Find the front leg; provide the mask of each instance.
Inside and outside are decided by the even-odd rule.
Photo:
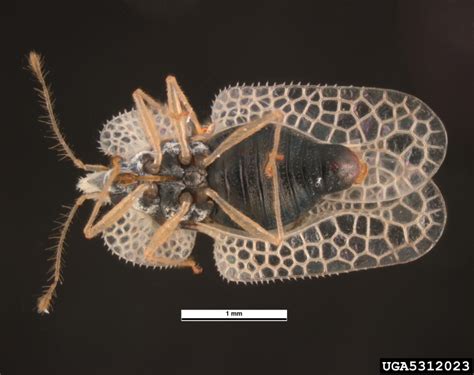
[[[188,116],[191,120],[193,124],[195,133],[195,137],[209,137],[212,133],[214,129],[213,123],[206,126],[202,126],[199,121],[193,109],[184,93],[178,83],[174,76],[168,76],[166,80],[168,96],[168,100],[170,100],[170,93],[172,100],[177,102],[179,106],[185,107],[183,112],[182,108],[179,113],[182,113]],[[168,103],[170,106],[170,101]]]
[[[140,89],[136,89],[132,95],[139,115],[141,125],[151,145],[155,155],[153,166],[154,170],[158,172],[160,168],[162,156],[161,149],[161,139],[154,119],[150,110],[146,104],[162,113],[164,113],[163,107],[150,96]]]
[[[90,239],[98,235],[118,221],[133,205],[136,199],[141,197],[148,187],[147,185],[142,184],[136,188],[111,209],[96,223],[94,223],[100,208],[103,204],[104,200],[100,200],[96,201],[93,211],[84,229],[84,234],[87,239]]]
[[[187,139],[186,122],[188,117],[192,119],[191,114],[192,112],[195,119],[196,117],[192,109],[177,83],[175,78],[171,76],[166,78],[169,115],[175,127],[177,138],[180,145],[181,151],[180,159],[183,164],[188,165],[191,161],[192,157]]]
[[[120,219],[132,205],[135,199],[141,196],[148,187],[148,186],[144,184],[140,185],[123,199],[108,212],[96,223],[94,223],[102,206],[109,200],[109,190],[113,183],[119,175],[121,169],[120,158],[115,156],[112,160],[112,170],[110,175],[101,192],[97,194],[96,201],[90,216],[84,228],[84,236],[89,239],[94,237],[106,229]]]

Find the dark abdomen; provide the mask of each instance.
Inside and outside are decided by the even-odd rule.
[[[273,147],[274,133],[275,129],[273,125],[269,125],[260,131],[229,150],[208,167],[208,180],[209,186],[234,207],[267,229],[274,229],[276,225],[274,209],[272,178],[265,175],[265,167],[268,161],[268,157]],[[282,127],[279,152],[285,159],[277,161],[282,218],[284,225],[292,223],[314,206],[324,192],[323,173],[324,166],[323,159],[333,145],[320,144],[294,130]],[[216,207],[211,215],[211,219],[220,224],[232,227],[239,228],[222,210]],[[210,140],[209,146],[212,151],[236,129],[230,129],[217,135]]]

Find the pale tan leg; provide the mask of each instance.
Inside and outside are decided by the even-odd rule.
[[[275,245],[279,245],[282,241],[282,239],[272,234],[256,222],[238,210],[221,197],[220,197],[218,193],[208,187],[205,191],[205,194],[215,202],[229,217],[233,221],[251,235],[255,237],[260,238],[266,241],[270,242]]]
[[[198,118],[194,115],[194,119],[192,119],[190,110],[186,110],[185,103],[180,96],[181,91],[174,77],[168,76],[166,80],[167,88],[168,107],[169,113],[175,127],[178,141],[180,145],[181,151],[180,159],[183,164],[189,164],[192,157],[187,140],[186,127],[186,120],[188,116],[193,120]],[[193,110],[185,98],[188,107],[191,111]],[[185,109],[183,111],[183,105]]]
[[[197,275],[198,274],[202,273],[202,268],[199,264],[198,265],[194,259],[189,258],[181,260],[174,260],[164,257],[152,257],[151,260],[154,263],[158,266],[172,266],[181,268],[185,268],[187,267],[191,268],[192,272]]]
[[[147,185],[143,184],[137,187],[104,215],[97,223],[93,224],[96,218],[100,208],[105,201],[100,196],[94,207],[93,211],[84,229],[84,234],[87,239],[91,239],[102,232],[120,219],[132,206],[136,198],[140,198],[148,187]]]
[[[161,226],[158,229],[153,235],[144,252],[144,256],[148,262],[153,263],[159,266],[166,266],[191,267],[195,274],[201,273],[202,269],[198,266],[194,260],[190,259],[178,260],[174,260],[164,257],[159,257],[154,254],[155,250],[164,244],[168,240],[179,225],[181,221],[188,212],[192,202],[192,198],[190,194],[183,194],[181,204],[179,210]]]
[[[283,160],[283,155],[278,154],[278,150],[280,141],[281,131],[281,124],[277,124],[275,129],[274,138],[274,145],[272,151],[269,156],[268,166],[270,171],[270,176],[268,176],[272,178],[274,201],[275,220],[276,219],[278,237],[280,241],[283,239],[284,235],[282,219],[281,214],[281,209],[279,189],[279,180],[278,169],[276,163],[277,160]]]
[[[190,118],[195,128],[196,135],[201,135],[203,136],[212,134],[214,128],[213,124],[203,127],[200,123],[193,109],[174,76],[168,76],[166,79],[168,93],[173,93],[174,100],[176,100],[182,104],[186,113]]]
[[[141,89],[136,89],[132,95],[138,112],[140,117],[140,121],[143,128],[148,139],[152,146],[153,150],[155,154],[154,164],[154,168],[158,173],[161,163],[162,156],[161,149],[161,140],[156,124],[154,120],[151,112],[145,104],[145,100],[149,105],[162,111],[162,107],[148,95],[144,93]]]
[[[167,113],[167,111],[166,107],[161,104],[161,103],[157,101],[151,96],[142,90],[142,89],[139,88],[134,91],[140,96],[141,96],[145,103],[158,112],[165,114]]]
[[[88,171],[100,171],[107,170],[107,167],[100,165],[84,164],[81,160],[77,158],[65,139],[60,130],[58,121],[54,113],[54,108],[52,96],[45,79],[45,76],[43,66],[42,59],[36,52],[30,52],[29,57],[29,66],[40,86],[37,90],[42,105],[46,111],[47,119],[43,121],[48,124],[50,127],[54,137],[58,143],[54,148],[59,150],[60,155],[65,158],[69,158],[74,164],[78,168]]]
[[[269,113],[264,115],[259,119],[250,122],[237,128],[232,134],[228,137],[209,155],[203,159],[202,163],[203,167],[207,167],[211,164],[225,152],[231,148],[257,132],[269,124],[273,122],[281,122],[283,115],[280,111],[273,111]]]
[[[284,237],[284,232],[281,214],[281,209],[278,179],[278,171],[276,163],[277,160],[284,160],[278,152],[281,134],[281,124],[277,124],[275,129],[274,140],[274,145],[272,151],[269,156],[269,160],[265,169],[265,173],[267,177],[272,178],[275,216],[278,236],[276,237],[267,232],[274,240],[269,242],[271,242],[280,244]],[[260,231],[257,235],[261,235],[261,230],[266,231],[261,226],[259,230],[259,225],[249,218],[247,217],[230,205],[215,192],[213,190],[208,196],[212,198],[229,216],[233,220],[243,228],[248,231],[238,220],[230,215],[221,204],[227,205],[227,208],[231,210],[235,210],[235,214],[243,216],[243,220],[253,226]],[[217,237],[221,232],[218,228],[213,225],[204,223],[193,223],[191,228],[206,234],[212,237]]]
[[[135,199],[141,196],[148,186],[144,184],[140,185],[123,199],[109,211],[95,224],[94,223],[99,213],[99,211],[102,206],[109,198],[109,189],[117,177],[120,173],[120,158],[115,156],[112,160],[113,167],[110,175],[101,192],[99,193],[92,211],[84,230],[85,237],[89,239],[94,237],[110,226],[122,217],[125,213],[132,205]]]
[[[109,177],[104,186],[101,192],[99,193],[90,216],[86,225],[84,229],[84,233],[87,227],[89,229],[93,226],[93,223],[99,213],[99,211],[103,204],[109,199],[109,195],[108,191],[117,177],[120,173],[120,157],[113,157],[112,160],[112,170]],[[85,232],[86,238],[90,238],[93,236],[89,237]]]
[[[368,166],[363,157],[364,157],[364,153],[360,148],[360,146],[345,146],[347,147],[355,154],[358,160],[360,171],[359,175],[358,175],[354,181],[355,186],[356,185],[363,184],[364,181],[368,174]]]
[[[62,257],[65,244],[65,239],[70,225],[77,210],[86,200],[98,198],[99,193],[93,193],[80,196],[70,210],[62,227],[59,235],[57,238],[56,252],[52,259],[54,262],[51,269],[50,284],[41,296],[37,301],[37,308],[39,313],[49,313],[51,306],[52,299],[56,294],[56,288],[58,283],[62,282],[61,265],[62,267]]]
[[[191,223],[185,226],[186,229],[194,230],[207,235],[210,237],[214,238],[218,238],[219,236],[223,234],[227,234],[226,227],[218,225],[218,224],[206,222],[194,222],[196,223]]]
[[[258,237],[262,237],[266,240],[278,246],[282,242],[284,235],[283,225],[281,215],[281,209],[278,179],[278,172],[276,164],[276,160],[281,160],[281,157],[278,152],[281,134],[281,124],[276,124],[274,136],[274,145],[272,151],[269,156],[269,160],[266,168],[269,178],[272,178],[274,198],[274,204],[275,216],[278,236],[273,235],[262,227],[257,223],[236,209],[211,189],[206,189],[206,194],[217,203],[230,218],[250,234]],[[211,226],[203,224],[204,226],[200,229],[217,234],[217,232]]]
[[[213,134],[215,129],[215,125],[212,123],[210,123],[201,128],[201,133],[199,133],[196,129],[196,134],[194,134],[190,139],[194,142],[204,142],[211,138]]]

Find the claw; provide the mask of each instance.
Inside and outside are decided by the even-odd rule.
[[[265,166],[264,172],[266,176],[266,177],[270,178],[273,177],[274,173],[273,162],[279,161],[283,161],[284,159],[284,155],[282,154],[276,154],[270,153],[268,157],[268,161]]]
[[[194,128],[195,129],[195,133],[192,138],[193,141],[205,141],[210,138],[210,136],[214,133],[215,127],[216,126],[212,123],[210,124],[202,127],[196,124]]]
[[[202,273],[203,272],[203,268],[195,262],[193,260],[193,264],[190,265],[190,266],[192,270],[193,274],[197,275]]]

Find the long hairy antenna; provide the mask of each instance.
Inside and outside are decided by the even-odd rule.
[[[42,56],[33,51],[28,55],[29,67],[34,76],[39,83],[39,87],[35,89],[37,91],[39,98],[41,104],[47,115],[39,121],[46,123],[50,128],[54,138],[58,143],[51,148],[57,150],[61,158],[69,158],[74,164],[78,168],[88,171],[93,171],[106,170],[106,167],[99,165],[84,164],[81,160],[77,158],[61,132],[59,126],[59,122],[54,112],[54,100],[49,86],[46,82],[45,78],[48,74],[44,72]]]
[[[78,209],[84,202],[86,200],[90,198],[88,195],[83,195],[78,198],[67,214],[65,214],[66,220],[60,225],[59,229],[60,231],[58,237],[54,236],[53,238],[57,239],[57,244],[52,248],[55,248],[55,254],[51,259],[53,264],[50,270],[49,285],[45,287],[45,290],[41,296],[37,299],[37,309],[39,313],[49,313],[53,299],[56,295],[56,288],[58,284],[63,282],[61,270],[63,263],[63,256],[65,245],[65,239],[69,228],[73,220],[73,218]]]
[[[46,83],[42,57],[32,50],[29,55],[29,66],[34,76],[37,80],[39,84],[39,88],[36,89],[42,106],[46,112],[45,120],[41,120],[49,125],[52,131],[54,139],[58,142],[52,149],[57,149],[61,157],[68,158],[73,162],[75,166],[81,169],[86,169],[84,163],[76,157],[74,153],[66,141],[60,130],[58,121],[54,113],[54,103],[50,88]]]

